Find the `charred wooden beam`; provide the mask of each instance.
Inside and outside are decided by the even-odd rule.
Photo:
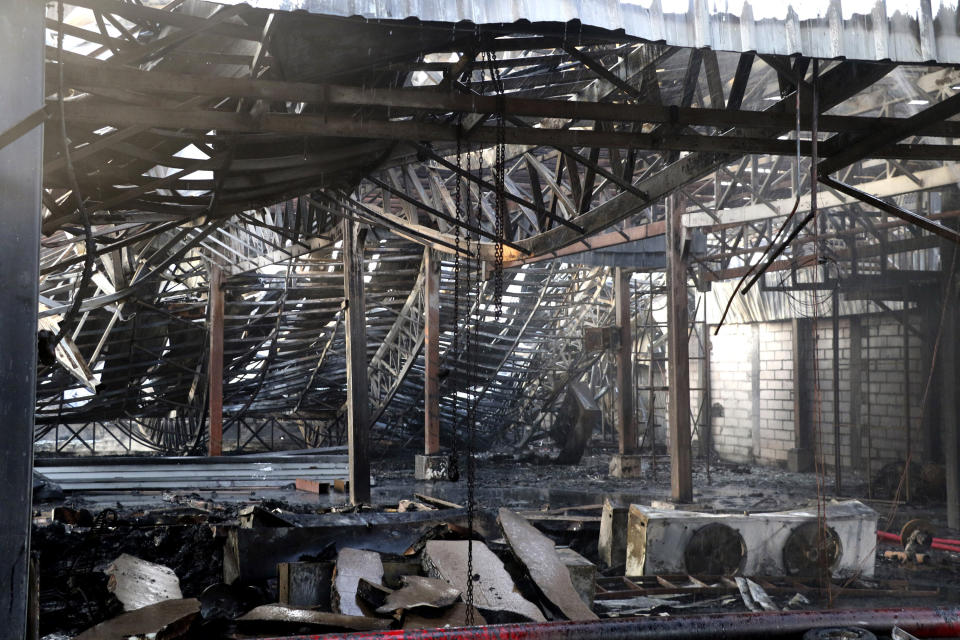
[[[630,282],[631,272],[619,267],[615,270],[614,281],[617,329],[619,336],[619,342],[616,354],[618,395],[616,407],[617,425],[619,430],[618,449],[620,454],[634,454],[637,448],[637,426],[634,408],[634,397],[635,393],[633,371],[632,311]]]
[[[689,321],[687,278],[688,250],[679,206],[674,205],[668,209],[666,242],[667,267],[669,425],[671,469],[671,495],[675,501],[688,503],[693,501],[690,411],[689,337],[688,329]]]
[[[366,351],[366,322],[364,288],[363,249],[366,231],[348,218],[342,221],[342,251],[344,275],[347,378],[347,426],[349,461],[350,498],[352,504],[370,503],[369,431],[369,416],[368,381]]]
[[[440,452],[440,341],[440,318],[439,314],[440,300],[440,260],[428,249],[424,249],[425,270],[424,279],[425,285],[424,312],[425,316],[424,339],[425,344],[424,365],[424,410],[425,432],[424,453],[429,456]]]
[[[223,422],[222,418],[223,406],[224,307],[223,273],[219,266],[212,264],[210,269],[208,298],[209,318],[208,392],[209,410],[209,429],[208,456],[218,456],[222,454]]]

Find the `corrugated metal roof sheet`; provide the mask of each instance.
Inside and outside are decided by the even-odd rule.
[[[960,63],[960,36],[958,32],[956,5],[942,0],[849,0],[770,0],[753,4],[743,0],[609,0],[247,0],[254,7],[285,10],[301,9],[314,13],[341,16],[361,16],[372,19],[402,19],[413,17],[426,21],[455,22],[467,20],[477,24],[508,23],[524,20],[535,22],[567,22],[573,20],[648,40],[686,47],[707,47],[722,51],[755,51],[762,54],[800,54],[813,57],[892,61],[906,63],[933,62]]]

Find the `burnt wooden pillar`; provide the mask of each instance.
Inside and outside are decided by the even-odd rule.
[[[902,346],[903,380],[903,406],[906,442],[905,461],[906,472],[904,478],[905,499],[908,503],[912,498],[913,489],[911,482],[909,469],[912,463],[912,431],[910,358],[911,353],[909,329],[911,325],[910,320],[909,298],[906,286],[903,291],[903,302],[901,323],[903,340]]]
[[[960,473],[958,469],[960,453],[960,441],[957,424],[957,372],[955,360],[956,354],[956,324],[954,320],[957,309],[956,282],[948,284],[944,304],[947,305],[939,354],[941,361],[941,413],[946,481],[947,511],[948,526],[952,529],[960,529]]]
[[[947,514],[947,525],[953,529],[960,529],[960,438],[957,420],[957,394],[958,390],[956,361],[957,341],[957,325],[956,320],[960,258],[956,245],[950,242],[941,242],[941,266],[944,288],[942,331],[938,354],[940,361],[940,411],[943,457],[945,465]],[[954,188],[945,193],[943,205],[946,210],[954,209],[960,199],[960,191]],[[944,223],[951,228],[957,229],[958,224],[954,219]]]
[[[342,223],[342,243],[345,299],[344,304],[346,333],[347,421],[349,464],[349,490],[352,504],[368,503],[370,499],[369,442],[369,423],[370,417],[368,375],[368,365],[366,355],[365,300],[364,291],[363,250],[366,230],[347,218]]]
[[[632,454],[636,452],[637,444],[637,428],[634,410],[634,388],[632,354],[633,348],[631,314],[630,272],[617,266],[614,277],[615,313],[619,335],[619,343],[616,355],[618,396],[617,401],[617,418],[619,430],[618,450],[620,454]]]
[[[863,366],[862,357],[862,338],[863,330],[860,316],[849,316],[850,336],[850,352],[849,371],[850,393],[849,397],[850,445],[851,466],[859,470],[862,466],[862,400],[863,396],[861,371]]]
[[[223,273],[218,265],[212,263],[209,274],[208,310],[209,314],[209,352],[208,375],[209,429],[208,455],[213,456],[220,456],[222,452],[223,423],[222,418],[223,401],[224,311]]]
[[[667,260],[666,282],[667,287],[668,327],[669,423],[671,470],[671,493],[674,500],[680,502],[692,502],[692,469],[690,413],[689,334],[689,315],[687,289],[687,254],[684,229],[682,223],[683,208],[676,205],[675,196],[667,202],[666,252]]]
[[[840,328],[839,321],[839,297],[838,290],[834,289],[832,297],[832,313],[831,317],[832,325],[832,402],[834,445],[835,492],[837,496],[842,495],[841,430],[840,421],[840,389],[839,360],[840,356],[839,337]]]
[[[811,375],[808,364],[812,362],[811,349],[815,347],[812,322],[804,318],[794,318],[792,322],[793,396],[794,446],[788,453],[788,468],[795,472],[808,472],[814,469],[813,450],[813,423],[812,410],[813,404],[809,385]]]
[[[712,393],[711,370],[711,341],[710,328],[706,321],[706,304],[704,304],[704,321],[702,327],[702,337],[703,359],[700,372],[701,378],[701,394],[702,418],[700,426],[700,439],[699,448],[705,461],[707,480],[709,484],[711,479],[710,468],[713,443],[712,438]]]
[[[38,291],[43,131],[39,126],[34,128],[0,150],[0,221],[0,271],[3,281],[0,291],[0,309],[4,310],[0,324],[0,426],[0,511],[4,515],[0,532],[0,627],[5,637],[16,638],[27,637],[28,576],[31,517],[32,475],[37,349]],[[0,24],[0,132],[5,132],[44,106],[44,4],[36,2],[7,2],[3,6]],[[63,143],[57,140],[54,148],[61,149]]]
[[[761,382],[760,329],[759,324],[753,322],[750,326],[750,339],[749,350],[751,366],[751,373],[750,377],[751,385],[751,452],[754,462],[759,461],[761,456],[761,406],[760,402]]]
[[[440,330],[439,308],[440,300],[440,259],[428,248],[424,248],[425,269],[424,273],[425,289],[425,307],[424,359],[425,363],[424,382],[424,408],[425,432],[424,453],[429,456],[439,453],[440,447],[440,393],[439,374],[440,352],[439,346]]]

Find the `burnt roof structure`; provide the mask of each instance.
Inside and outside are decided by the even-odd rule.
[[[953,57],[948,10],[911,16],[878,4],[871,16],[850,16],[834,1],[815,19],[730,17],[697,5],[693,20],[661,9],[606,1],[570,20],[563,4],[484,3],[435,5],[260,2],[227,6],[199,1],[139,4],[86,0],[67,3],[63,24],[48,7],[41,322],[66,336],[57,351],[64,366],[43,370],[38,381],[37,438],[88,443],[98,430],[168,452],[196,449],[206,438],[207,300],[211,267],[225,273],[224,413],[236,447],[277,445],[261,438],[264,424],[303,446],[341,442],[346,388],[340,220],[347,218],[372,227],[366,247],[367,345],[374,415],[384,438],[420,429],[425,250],[442,256],[441,310],[444,422],[451,423],[453,396],[473,398],[488,437],[523,441],[551,410],[569,378],[591,376],[603,388],[614,388],[609,357],[581,350],[582,328],[612,322],[614,265],[657,273],[635,279],[637,327],[662,299],[665,217],[669,207],[698,238],[689,276],[699,290],[745,273],[766,249],[783,242],[777,231],[793,208],[798,221],[810,211],[810,158],[815,154],[821,173],[908,209],[921,203],[942,221],[956,214],[941,207],[939,193],[957,182],[957,73],[947,65],[909,63]],[[876,209],[839,185],[819,187],[820,225],[804,228],[766,273],[765,288],[827,289],[839,281],[933,277],[944,225]],[[504,317],[497,323],[489,313],[496,244],[494,146],[505,140]],[[470,302],[453,318],[453,254],[470,266]],[[468,362],[451,350],[455,327],[472,326],[486,348]],[[865,28],[876,49],[855,48],[863,38],[820,38],[839,18]],[[665,340],[651,321],[636,348],[645,353]],[[458,222],[455,194],[475,204]],[[932,41],[925,36],[928,18],[941,25]],[[778,38],[776,29],[795,30],[795,38]],[[733,314],[750,314],[738,300]]]

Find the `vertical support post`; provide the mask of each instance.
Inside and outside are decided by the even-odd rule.
[[[866,356],[865,377],[865,382],[867,391],[865,395],[866,401],[866,457],[867,497],[873,499],[873,478],[872,473],[873,453],[872,442],[873,429],[872,406],[872,387],[871,380],[872,356],[870,335],[872,322],[868,316],[867,320],[868,324],[864,334],[866,339],[865,352]],[[863,354],[860,359],[863,360]]]
[[[668,331],[669,413],[670,454],[671,460],[671,495],[676,502],[692,502],[692,483],[690,413],[689,337],[689,315],[687,291],[687,255],[684,230],[682,224],[682,208],[677,206],[675,195],[667,201],[666,230]]]
[[[440,393],[439,374],[440,352],[439,348],[440,326],[439,312],[440,282],[440,259],[428,248],[424,248],[425,272],[425,327],[424,340],[425,350],[424,401],[425,434],[424,453],[429,456],[439,453],[440,447]]]
[[[648,399],[647,424],[645,428],[645,435],[650,441],[650,464],[651,476],[655,482],[657,478],[656,455],[657,446],[655,414],[656,395],[654,383],[655,352],[653,336],[656,323],[652,311],[654,295],[653,274],[648,271],[648,284],[647,289],[649,297],[647,312],[646,330],[649,337],[648,342]]]
[[[950,242],[942,242],[941,247],[941,269],[943,273],[944,291],[941,343],[939,347],[941,392],[940,399],[940,414],[942,434],[942,444],[946,481],[947,523],[951,529],[960,529],[960,436],[958,432],[956,395],[958,390],[956,361],[957,339],[957,327],[954,321],[957,311],[957,263],[959,258],[956,245]],[[944,208],[953,207],[956,203],[958,191],[953,189],[945,193]],[[952,228],[956,228],[956,221],[946,223]]]
[[[0,381],[2,388],[0,414],[3,436],[0,443],[0,503],[4,516],[0,537],[0,628],[11,637],[26,637],[30,531],[37,346],[37,326],[43,129],[37,127],[0,151],[0,219],[4,223],[0,235],[0,271],[5,281],[0,289],[0,307],[4,314],[0,326]],[[5,131],[44,105],[44,3],[9,2],[4,4],[3,18],[0,22],[0,58],[3,62],[3,74],[0,83],[0,131]]]
[[[791,321],[791,334],[792,360],[793,368],[792,372],[793,386],[794,449],[799,450],[809,445],[806,436],[806,425],[804,407],[805,396],[804,369],[802,362],[804,351],[801,333],[804,329],[801,319],[795,317]]]
[[[902,351],[904,388],[903,397],[904,422],[906,431],[906,451],[904,483],[906,501],[910,502],[912,494],[910,466],[912,465],[912,433],[910,359],[910,338],[909,334],[910,318],[909,313],[908,290],[904,287],[903,294],[902,321],[903,342]]]
[[[941,361],[941,418],[943,422],[943,440],[946,475],[947,511],[948,526],[952,529],[960,529],[960,473],[958,455],[960,451],[960,438],[958,438],[956,392],[957,394],[957,371],[955,359],[956,349],[956,327],[952,319],[956,317],[956,285],[948,279],[947,294],[943,304],[947,305],[943,327],[942,343],[939,350]]]
[[[839,299],[838,290],[834,289],[832,296],[832,390],[833,418],[834,450],[835,492],[837,496],[842,495],[841,433],[840,424],[839,361],[840,354],[839,343]]]
[[[212,263],[209,274],[208,306],[209,310],[209,352],[208,375],[209,428],[208,455],[213,456],[222,456],[222,442],[223,430],[222,415],[223,403],[224,311],[223,273],[218,265]]]
[[[633,404],[634,398],[632,364],[632,337],[630,289],[630,272],[618,267],[615,270],[614,284],[615,292],[615,311],[617,324],[619,331],[619,344],[616,358],[617,364],[617,382],[619,393],[617,404],[617,417],[619,429],[618,449],[620,454],[634,454],[637,446],[637,430]]]
[[[850,384],[849,406],[850,426],[850,450],[851,464],[853,468],[860,469],[862,465],[862,387],[861,381],[862,361],[862,324],[859,316],[849,316],[850,338],[849,380]]]
[[[812,402],[808,380],[807,359],[811,351],[812,335],[812,322],[807,319],[793,318],[792,326],[793,385],[794,448],[788,452],[788,468],[795,472],[808,472],[814,468],[813,454],[813,437]]]
[[[342,249],[344,270],[346,363],[348,420],[349,484],[351,504],[369,503],[370,499],[370,480],[368,446],[370,411],[369,407],[368,366],[366,355],[365,299],[364,293],[363,250],[366,230],[347,218],[342,221]]]
[[[760,416],[761,408],[760,400],[761,388],[760,382],[761,372],[760,349],[760,336],[759,325],[755,323],[750,325],[751,340],[750,345],[751,373],[751,438],[752,444],[751,449],[754,462],[759,462],[761,449],[761,420]]]
[[[702,326],[703,359],[701,368],[702,374],[701,392],[702,396],[702,422],[700,426],[700,436],[702,440],[706,470],[707,482],[711,484],[711,459],[713,442],[712,441],[712,395],[711,372],[711,339],[710,328],[706,321],[706,304],[704,301],[703,306],[704,320]]]

